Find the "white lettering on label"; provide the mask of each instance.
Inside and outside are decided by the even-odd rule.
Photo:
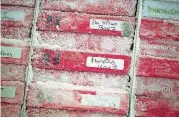
[[[10,98],[14,98],[15,97],[16,89],[15,87],[1,86],[1,97]]]
[[[93,29],[109,30],[118,31],[122,31],[122,25],[124,22],[124,21],[110,20],[95,19],[90,19],[90,28]]]
[[[170,51],[176,52],[176,47],[172,46],[168,46],[157,44],[150,44],[144,41],[143,42],[141,45],[142,47],[152,49],[157,49],[161,50]]]
[[[22,50],[21,48],[7,47],[1,46],[1,57],[5,57],[16,58],[21,58],[21,54]]]
[[[83,94],[82,97],[81,101],[81,105],[87,105],[91,106],[104,107],[116,108],[120,108],[120,97],[105,96],[95,95],[87,95]]]
[[[143,90],[147,90],[161,92],[165,92],[172,93],[172,88],[166,85],[159,85],[161,86],[157,85],[159,86],[153,85],[145,85],[141,83],[138,83],[138,88]]]
[[[115,59],[109,58],[95,57],[87,57],[86,66],[88,67],[103,68],[109,69],[122,70],[124,69],[124,60],[122,59]]]

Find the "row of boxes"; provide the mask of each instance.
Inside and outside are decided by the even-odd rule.
[[[38,14],[37,27],[37,32],[36,30],[37,37],[36,42],[33,46],[32,65],[32,69],[34,74],[32,83],[28,85],[27,98],[27,115],[30,116],[127,116],[129,108],[129,91],[127,91],[129,83],[129,73],[131,66],[131,58],[135,24],[135,10],[136,0],[124,1],[111,0],[100,2],[102,1],[93,1],[89,0],[83,1],[70,1],[66,0],[62,1],[48,1],[42,0],[40,4],[40,10]]]
[[[28,0],[30,1],[22,0],[13,0],[15,1],[7,0],[3,0],[1,3],[1,36],[1,116],[6,117],[17,117],[21,116],[22,110],[22,106],[24,103],[25,90],[26,86],[25,87],[26,70],[29,58],[29,52],[30,48],[28,44],[29,39],[30,41],[33,16],[34,10],[35,0]],[[19,6],[16,5],[21,5]]]
[[[179,3],[175,2],[164,1],[154,0],[143,0],[142,9],[142,17],[140,26],[139,41],[139,49],[137,54],[136,77],[136,82],[135,95],[136,97],[134,109],[135,109],[135,116],[171,116],[179,116],[179,85],[179,49],[178,51],[179,46],[179,42],[178,38],[179,34],[179,16],[179,6],[178,8]]]
[[[31,24],[34,17],[34,7],[38,8],[38,1],[32,0],[28,1],[24,0],[18,0],[14,1],[6,0],[2,0],[2,14],[1,18],[2,32],[1,50],[2,64],[2,88],[4,88],[2,99],[2,116],[19,116],[21,111],[21,106],[25,100],[27,103],[27,115],[30,116],[110,116],[125,116],[128,114],[129,104],[129,93],[126,89],[128,85],[129,77],[129,72],[131,64],[131,60],[135,23],[135,17],[130,17],[135,15],[135,10],[136,0],[124,1],[111,0],[111,1],[83,1],[41,1],[40,11],[38,14],[37,31],[31,33],[31,28],[36,23]],[[26,76],[27,71],[32,71],[33,75],[33,80],[28,86],[24,86]],[[32,59],[32,70],[26,69],[26,67],[29,62],[29,51],[33,52]],[[33,45],[33,51],[31,50],[27,42],[35,42]],[[25,93],[23,91],[27,92],[27,98],[23,98]],[[57,86],[47,86],[50,84],[54,84]],[[120,16],[109,16],[111,15],[122,15]],[[35,39],[30,36],[37,36]],[[59,84],[62,88],[58,88]],[[24,90],[28,87],[28,91]],[[12,98],[4,97],[8,96]],[[59,114],[53,114],[57,112]],[[17,109],[12,109],[13,107]]]
[[[11,43],[7,43],[8,38],[7,40],[5,40],[6,43],[2,42],[4,43],[1,42],[1,116],[6,117],[16,117],[20,116],[21,111],[21,107],[23,103],[25,86],[26,67],[28,62],[29,48],[27,47],[19,46],[22,44],[17,45],[9,45]],[[16,41],[12,41],[17,43],[16,44],[18,43]],[[23,45],[23,42],[21,42],[22,43]]]
[[[2,67],[1,71],[2,75],[1,90],[2,116],[19,116],[23,102],[24,90],[27,87],[27,115],[30,116],[124,116],[128,115],[129,107],[130,93],[128,89],[130,79],[129,74],[131,67],[131,60],[135,23],[135,10],[136,0],[124,0],[120,1],[114,0],[108,0],[102,2],[98,0],[94,1],[71,1],[67,0],[61,1],[55,0],[41,1],[41,9],[38,15],[37,32],[31,32],[35,0],[25,1],[27,0],[18,0],[14,1],[6,0],[2,0],[2,11],[1,22],[2,28],[1,55]],[[142,17],[140,29],[140,42],[136,70],[136,89],[135,93],[136,97],[135,110],[135,116],[179,116],[179,92],[179,52],[178,7],[178,2],[173,2],[150,0],[144,0]],[[37,41],[33,46],[32,64],[33,82],[29,85],[25,87],[25,77],[26,69],[29,59],[29,45],[24,42],[29,41],[31,33],[37,35]]]

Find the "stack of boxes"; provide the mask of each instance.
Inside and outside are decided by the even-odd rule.
[[[135,23],[135,12],[136,0],[102,0],[83,0],[79,1],[69,0],[43,0],[36,6],[40,5],[40,9],[35,11],[38,12],[37,27],[36,31],[34,33],[36,37],[32,42],[33,49],[32,62],[33,81],[28,85],[27,98],[27,115],[30,116],[127,116],[129,110],[130,90],[128,90],[129,75],[129,71],[131,67],[132,50],[131,49],[133,42]]]
[[[135,20],[136,4],[137,0],[40,0],[1,0],[1,96],[1,116],[48,116],[81,116],[85,117],[96,116],[129,116],[129,110],[132,116],[133,106],[133,98],[131,98],[131,85],[133,84],[135,98],[134,111],[134,116],[179,116],[179,6],[178,0],[142,0],[142,15],[139,36],[135,46],[134,43]],[[133,45],[136,47],[137,53],[133,54]],[[133,80],[134,84],[130,82],[132,77]],[[135,59],[132,59],[132,55],[135,55]],[[134,70],[134,79],[132,76]]]
[[[33,12],[34,8],[34,2],[36,1],[17,0],[11,1],[13,0],[2,0],[1,3],[1,57],[1,116],[20,116],[21,110],[21,109],[23,102],[25,83],[25,74],[26,68],[28,63],[29,49],[28,41],[30,41],[30,33],[32,26]]]
[[[135,115],[138,116],[179,116],[179,20],[179,3],[175,1],[149,0],[143,0],[142,7],[142,16],[140,30],[140,38],[138,55],[136,71],[136,90]]]

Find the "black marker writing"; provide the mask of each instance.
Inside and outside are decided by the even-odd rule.
[[[60,55],[58,54],[57,53],[53,59],[53,64],[55,65],[59,64],[60,60]]]
[[[45,61],[45,64],[49,64],[50,60],[50,56],[47,52],[46,54],[45,52],[43,60]]]
[[[50,54],[46,53],[45,53],[43,58],[44,62],[46,65],[50,63]],[[60,60],[60,55],[58,54],[57,53],[53,59],[53,65],[55,65],[59,64]]]
[[[1,52],[1,56],[12,57],[12,54],[7,52],[4,52],[2,49]]]
[[[108,30],[117,30],[118,24],[118,22],[117,21],[109,20],[105,20],[93,19],[92,22],[92,24],[91,24],[93,28],[97,29]]]
[[[47,19],[47,23],[51,23],[52,21],[52,16],[49,16],[48,14]]]
[[[99,63],[98,68],[104,68],[113,69],[117,69],[117,65],[116,65],[115,61],[111,60],[107,58],[97,59],[94,57],[92,57],[91,62],[93,63],[97,63],[98,65]],[[108,65],[108,66],[106,65],[107,63]],[[111,65],[109,65],[109,64],[110,64]]]

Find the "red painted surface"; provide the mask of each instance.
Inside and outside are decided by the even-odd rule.
[[[130,37],[133,37],[134,33],[133,28],[134,30],[135,22],[135,18],[133,17],[112,16],[91,15],[87,14],[73,13],[67,12],[53,11],[49,11],[43,10],[43,11],[39,13],[38,22],[38,30],[55,31],[71,32],[84,33],[90,33],[108,35],[116,35],[121,36],[125,35],[122,33],[126,32],[128,33],[128,30],[132,29],[131,33],[128,34],[126,34]],[[129,23],[124,29],[125,30],[124,32],[115,30],[106,30],[90,29],[90,19],[97,19],[110,20],[125,21]]]
[[[143,77],[139,77],[138,75],[136,82],[137,80],[137,86],[136,93],[134,94],[138,95],[147,96],[151,98],[152,99],[157,99],[155,98],[160,99],[172,99],[178,101],[179,99],[179,81],[174,79],[155,78]]]
[[[78,110],[69,110],[55,109],[39,108],[34,108],[28,107],[27,110],[27,115],[30,117],[113,117],[126,116],[124,115],[117,114],[111,113],[105,113],[94,111]]]
[[[54,82],[52,83],[48,82],[50,83],[37,82],[39,83],[33,83],[29,86],[27,98],[27,106],[30,107],[47,108],[51,109],[56,108],[74,110],[85,110],[102,112],[113,113],[117,114],[126,115],[128,112],[128,105],[129,99],[127,91],[120,89],[113,89],[109,90],[109,89],[91,88],[87,88],[80,86],[76,86],[69,84],[63,84]],[[102,96],[119,97],[120,99],[120,104],[119,108],[108,107],[88,105],[82,105],[82,95]],[[87,94],[86,92],[87,90]]]
[[[20,116],[21,106],[21,105],[12,104],[2,103],[1,104],[1,108],[0,106],[1,113],[1,117],[19,117]]]
[[[37,49],[36,51],[35,49],[34,55],[38,56],[36,57],[38,58],[33,59],[33,65],[34,67],[50,69],[54,69],[61,70],[61,69],[65,70],[82,71],[88,71],[105,73],[120,74],[124,75],[129,73],[128,72],[130,67],[131,57],[122,55],[117,55],[101,54],[89,53],[79,52],[65,51],[55,50],[55,51],[47,49]],[[123,70],[109,69],[105,68],[101,68],[87,67],[86,64],[87,57],[90,57],[88,56],[93,57],[99,57],[117,59],[123,59],[124,61],[124,68]],[[59,57],[58,63],[54,64],[53,65],[54,61],[56,55],[60,56]],[[49,55],[49,58],[47,59],[44,58],[45,55]]]
[[[62,1],[56,0],[42,0],[42,7],[43,9],[54,10],[70,11],[73,12],[82,12],[96,14],[104,14],[119,15],[134,16],[136,4],[136,0],[119,0],[121,1],[115,0],[102,0],[104,1],[98,0],[63,0]]]
[[[172,60],[162,59],[141,57],[141,58],[138,59],[137,71],[137,75],[141,76],[152,77],[157,77],[173,79],[179,79],[179,61],[175,60]]]
[[[71,33],[58,32],[46,31],[38,31],[41,37],[41,41],[42,43],[46,43],[52,45],[56,45],[60,46],[58,47],[59,49],[76,51],[85,52],[106,53],[104,54],[117,54],[121,55],[122,54],[127,55],[131,55],[132,53],[131,49],[129,48],[132,46],[133,40],[132,38],[115,36],[108,36],[91,34],[87,34]]]
[[[1,26],[1,37],[5,38],[14,39],[19,39],[20,40],[30,38],[30,34],[31,30],[30,28],[19,27],[21,28],[17,27],[11,27]]]
[[[29,53],[29,48],[26,46],[16,46],[16,44],[13,44],[1,43],[1,46],[8,47],[15,47],[22,48],[21,58],[17,58],[5,57],[1,57],[1,62],[6,63],[21,64],[27,65],[26,64],[28,63]]]
[[[135,116],[141,116],[146,117],[144,116],[151,117],[175,117],[179,116],[179,101],[175,101],[171,99],[153,99],[145,97],[140,96],[142,97],[137,96],[135,107]]]
[[[161,20],[151,19],[147,19],[143,18],[141,21],[140,34],[140,38],[143,39],[147,39],[151,40],[154,39],[162,39],[164,40],[171,39],[179,41],[179,23],[178,21],[166,20]]]
[[[33,81],[50,81],[48,80],[64,83],[68,83],[76,85],[87,86],[100,87],[98,86],[109,88],[116,88],[125,89],[127,85],[129,77],[127,76],[129,75],[122,76],[124,75],[112,75],[100,73],[86,72],[77,72],[71,71],[53,70],[41,69],[37,68],[33,68],[33,75],[34,73]]]
[[[28,28],[32,27],[33,14],[33,10],[35,9],[31,8],[23,7],[15,6],[1,6],[1,10],[16,11],[21,11],[25,12],[25,15],[24,20],[21,21],[9,19],[5,20],[1,20],[1,24],[2,26],[13,27],[30,27]]]
[[[7,64],[1,63],[1,80],[10,81],[24,81],[26,66],[24,65],[19,65],[11,64]]]
[[[23,6],[30,7],[34,7],[35,3],[35,0],[1,0],[1,4],[4,5],[12,5]]]
[[[153,40],[149,40],[141,39],[140,42],[140,54],[146,56],[161,57],[163,58],[174,59],[178,60],[179,58],[179,41],[165,40],[160,39],[156,40],[157,39]]]
[[[15,97],[13,98],[7,98],[1,97],[1,103],[7,103],[18,104],[22,104],[23,100],[24,92],[24,83],[16,81],[1,81],[1,86],[15,87],[16,89]]]

